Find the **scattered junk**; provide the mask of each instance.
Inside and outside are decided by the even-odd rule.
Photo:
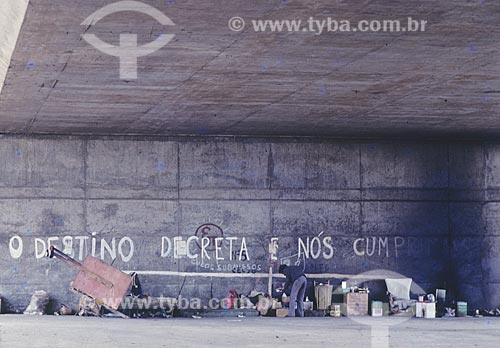
[[[279,303],[262,292],[256,290],[252,290],[247,296],[241,295],[239,297],[238,304],[238,308],[243,309],[254,309],[262,316],[266,316],[271,309],[276,309]]]
[[[271,308],[275,310],[281,308],[282,308],[282,303],[276,299],[274,299],[273,297],[272,302]]]
[[[138,276],[136,272],[132,272],[131,274],[132,280],[131,291],[131,295],[137,297],[143,296],[143,292],[141,283]]]
[[[445,307],[445,311],[443,315],[441,316],[448,317],[467,317],[467,302],[458,302],[454,305],[454,309],[453,307]],[[474,314],[475,317],[482,317],[481,312],[480,310],[476,310]]]
[[[256,308],[250,299],[250,298],[244,295],[240,295],[239,304],[239,308],[246,309],[251,309]]]
[[[119,308],[120,312],[125,313],[130,317],[135,318],[168,318],[173,316],[173,313],[178,303],[177,299],[172,297],[154,297],[144,294],[138,274],[135,272],[131,272],[132,282],[130,294],[126,296],[122,302],[123,303]]]
[[[223,308],[230,309],[231,309],[235,308],[239,306],[238,300],[239,296],[238,292],[234,289],[228,291],[228,296],[223,303]]]
[[[455,317],[456,312],[455,309],[447,307],[446,306],[445,311],[446,311],[444,315],[446,317]]]
[[[418,299],[411,299],[410,294],[413,280],[409,278],[385,278],[387,302],[382,300],[383,294],[375,292],[374,299],[369,302],[371,290],[366,287],[348,286],[347,281],[342,281],[341,286],[334,291],[330,283],[314,283],[314,297],[312,302],[307,296],[304,302],[304,308],[307,316],[322,316],[339,317],[343,315],[348,316],[364,316],[381,317],[389,315],[415,317],[429,319],[444,317],[467,317],[469,308],[467,302],[453,302],[453,309],[447,299],[447,290],[438,288],[435,292],[423,295],[418,295]],[[278,317],[283,317],[288,315],[289,298],[278,288],[273,296],[271,307],[266,311],[262,311],[260,315],[272,315]],[[488,316],[500,317],[500,308],[491,310],[475,310],[475,314],[469,314],[477,317]],[[333,303],[333,298],[338,295],[343,296],[343,303]],[[257,294],[249,294],[249,299]],[[265,296],[261,292],[258,296]]]
[[[77,314],[79,316],[100,316],[101,310],[101,305],[97,303],[97,301],[91,297],[86,295],[81,295],[79,302],[79,310]]]
[[[413,281],[411,278],[404,278],[400,279],[385,279],[387,289],[387,293],[389,297],[389,303],[390,313],[394,315],[409,315],[413,316],[416,312],[416,305],[417,301],[410,299],[410,293],[411,285]]]
[[[341,291],[342,293],[346,293],[350,292],[351,289],[347,287],[347,283],[346,281],[342,281],[341,284]]]
[[[236,316],[241,319],[250,316],[267,316],[284,317],[288,316],[290,299],[281,288],[271,289],[272,296],[254,289],[247,295],[240,294],[236,289],[229,290],[226,298],[220,302],[218,307],[208,311],[200,310],[188,313],[180,313],[178,303],[180,292],[178,298],[152,297],[144,294],[140,280],[136,273],[127,274],[90,255],[81,263],[52,246],[46,252],[49,258],[57,258],[79,271],[71,286],[72,290],[81,294],[77,316],[101,316],[103,308],[111,313],[105,315],[125,318],[160,317],[172,317],[177,309],[177,315],[198,319],[204,317],[215,317],[224,312],[223,316]],[[447,302],[445,289],[436,289],[435,294],[419,295],[418,300],[410,299],[410,291],[413,280],[409,278],[393,279],[385,279],[387,302],[380,300],[384,295],[370,297],[370,288],[347,285],[347,281],[341,281],[341,287],[333,292],[333,286],[329,283],[314,283],[313,293],[309,293],[311,300],[307,296],[304,302],[304,310],[311,316],[322,316],[339,317],[343,315],[350,316],[364,316],[381,317],[387,315],[415,316],[419,318],[454,317],[466,317],[468,313],[468,302]],[[41,315],[46,313],[50,297],[46,291],[40,290],[34,293],[29,304],[24,313]],[[475,317],[488,316],[500,317],[500,308],[491,310],[475,310]],[[53,315],[72,315],[74,311],[68,306],[62,304]],[[335,294],[343,297],[343,303],[331,303]],[[150,307],[155,308],[156,312],[148,312]]]
[[[25,314],[32,315],[42,315],[46,314],[46,310],[49,302],[49,295],[46,291],[42,290],[38,290],[36,291],[35,291],[31,298],[30,302],[26,309],[23,313]]]
[[[304,311],[312,311],[313,309],[313,303],[314,302],[310,301],[309,297],[306,297],[306,298],[303,304]],[[331,301],[330,302],[331,304]]]
[[[281,317],[279,318],[286,317],[287,317],[289,313],[289,309],[287,308],[278,308],[280,309],[276,309],[276,317]]]
[[[281,299],[281,303],[283,304],[287,304],[291,301],[290,300],[286,294],[284,293],[283,292]]]
[[[330,314],[331,317],[341,317],[341,306],[337,304],[331,307]]]
[[[271,317],[274,312],[274,316],[279,317],[287,317],[289,312],[289,308],[288,303],[286,304],[282,302],[279,302],[279,305],[276,306],[276,308],[272,308],[275,310],[269,312],[271,315]],[[265,314],[268,315],[268,313]]]
[[[487,317],[500,317],[500,309],[499,308],[495,309],[489,310],[485,309],[476,311],[478,312],[480,312],[475,314]]]
[[[436,296],[435,298],[434,294],[427,294],[427,301],[430,302],[435,303],[436,301]]]
[[[252,290],[248,295],[249,300],[255,305],[256,305],[260,298],[260,297],[264,296],[264,293],[256,290]]]
[[[71,289],[81,295],[77,315],[82,316],[101,316],[102,308],[110,312],[109,317],[133,318],[154,317],[171,317],[177,304],[177,299],[169,297],[151,297],[144,294],[138,275],[134,272],[129,275],[91,256],[87,256],[82,264],[51,245],[46,255],[51,258],[56,257],[79,271],[75,279],[71,284]],[[59,314],[63,315],[60,309]]]
[[[71,315],[73,314],[73,310],[69,307],[64,304],[61,304],[60,308],[53,314],[57,316],[62,315]]]
[[[273,302],[271,301],[269,297],[262,295],[264,296],[260,296],[258,301],[256,305],[256,310],[261,314],[259,315],[265,316],[267,315],[269,311],[272,307]]]
[[[52,245],[47,251],[47,257],[60,259],[71,267],[79,270],[77,275],[71,286],[74,291],[90,298],[97,304],[112,313],[124,318],[130,317],[118,311],[120,304],[131,286],[133,277],[115,268],[92,256],[87,256],[82,264],[56,248]]]
[[[178,299],[171,297],[154,297],[146,295],[138,296],[126,296],[123,302],[126,308],[119,307],[120,312],[127,314],[130,318],[169,318],[174,315],[174,311],[178,304]]]

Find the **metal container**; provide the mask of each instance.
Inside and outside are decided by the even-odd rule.
[[[339,305],[332,305],[330,311],[330,316],[333,317],[340,317],[341,315],[341,306]]]
[[[306,298],[306,299],[303,304],[303,309],[306,311],[312,311],[313,309],[313,302],[308,299],[310,298]]]
[[[371,305],[371,309],[372,313],[371,313],[373,317],[382,317],[383,315],[383,303],[380,301],[372,301]]]
[[[467,312],[468,306],[467,302],[457,302],[456,311],[456,316],[459,317],[465,317],[467,316]]]
[[[320,285],[315,285],[315,294],[317,309],[320,310],[326,310],[331,306],[332,300],[333,289],[333,285],[327,284],[318,284]]]

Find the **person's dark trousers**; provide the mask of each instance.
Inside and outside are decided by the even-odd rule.
[[[297,315],[303,318],[304,314],[303,302],[305,295],[307,281],[305,276],[302,276],[295,280],[292,286],[290,297],[289,308],[289,312],[288,317],[295,317],[295,306],[297,303]]]

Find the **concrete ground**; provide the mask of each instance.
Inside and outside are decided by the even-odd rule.
[[[87,347],[91,345],[99,348],[112,347],[288,347],[312,347],[319,346],[342,347],[387,347],[383,337],[377,337],[377,333],[384,332],[380,327],[396,324],[389,329],[389,347],[498,347],[500,340],[500,318],[437,319],[433,320],[413,319],[399,323],[395,318],[366,318],[364,322],[378,327],[373,342],[371,328],[346,318],[249,318],[175,319],[134,319],[65,317],[49,316],[38,317],[19,315],[1,315],[0,320],[0,347]]]

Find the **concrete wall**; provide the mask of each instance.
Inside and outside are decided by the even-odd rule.
[[[77,298],[67,290],[75,272],[60,261],[41,258],[43,250],[50,242],[80,259],[92,253],[110,263],[116,251],[115,266],[125,270],[141,271],[144,290],[151,295],[177,296],[182,289],[182,296],[223,297],[232,287],[244,293],[254,289],[267,290],[267,279],[259,276],[269,268],[268,244],[271,237],[279,237],[279,260],[304,263],[308,274],[355,274],[374,269],[389,269],[411,277],[428,292],[439,286],[454,289],[458,299],[468,300],[472,305],[500,306],[500,234],[497,230],[500,223],[500,144],[472,144],[353,142],[290,139],[172,138],[161,140],[94,138],[27,138],[5,137],[0,140],[0,262],[0,293],[10,310],[21,310],[26,306],[33,291],[40,288],[49,291],[55,302],[75,303]],[[188,254],[174,257],[174,236],[188,241]],[[203,247],[202,236],[226,239]],[[310,249],[298,258],[299,242]]]
[[[29,0],[2,0],[0,3],[0,93],[2,91],[6,75],[9,68],[13,52],[16,45],[21,27],[24,20],[25,14],[28,6]]]

